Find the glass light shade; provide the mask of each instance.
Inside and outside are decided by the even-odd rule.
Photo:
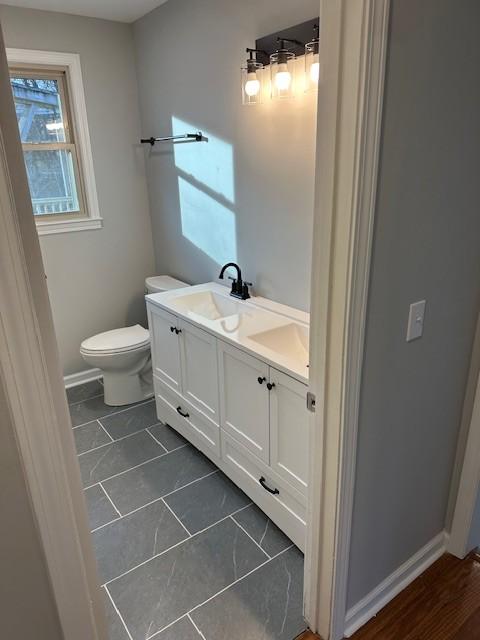
[[[247,105],[258,104],[263,101],[263,64],[259,62],[249,60],[246,67],[241,69],[242,100],[242,104]]]
[[[290,98],[294,97],[295,75],[295,56],[292,52],[281,50],[270,56],[271,90],[271,94],[272,98],[281,99]]]
[[[318,87],[320,71],[319,54],[319,44],[318,40],[311,41],[305,45],[305,91],[316,90]]]

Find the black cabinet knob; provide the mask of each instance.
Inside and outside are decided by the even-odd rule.
[[[269,383],[271,382],[267,383],[267,387],[270,392],[275,386],[275,383]]]
[[[260,375],[257,379],[259,384],[264,384],[262,383],[266,381],[266,378],[264,377],[260,377]]]

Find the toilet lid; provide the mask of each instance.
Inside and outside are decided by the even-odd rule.
[[[159,276],[152,276],[146,278],[145,282],[147,289],[151,292],[161,292],[183,288],[191,286],[184,282],[167,275],[161,275]]]
[[[81,345],[81,351],[88,352],[122,352],[132,350],[149,344],[150,338],[149,331],[138,325],[117,329],[101,333],[85,340]]]

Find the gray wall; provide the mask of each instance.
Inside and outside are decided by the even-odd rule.
[[[449,489],[465,387],[480,298],[480,180],[480,85],[478,80],[480,5],[476,0],[392,0],[392,10],[376,222],[359,431],[359,441],[348,600],[351,607],[444,528]],[[427,298],[427,311],[423,339],[407,344],[405,338],[409,303]]]
[[[140,134],[138,100],[131,26],[123,24],[56,13],[20,9],[0,5],[0,18],[7,47],[14,47],[80,53],[100,210],[105,222],[103,229],[40,237],[60,352],[65,374],[71,374],[88,368],[79,355],[79,345],[83,339],[100,332],[137,322],[145,322],[143,294],[144,278],[154,272],[154,263],[145,175],[143,150],[136,145]]]
[[[257,293],[303,309],[309,309],[310,253],[313,206],[316,100],[314,95],[303,95],[293,101],[246,107],[241,106],[240,69],[245,59],[245,47],[254,45],[256,38],[319,15],[319,0],[246,0],[241,2],[220,0],[174,0],[163,5],[134,24],[143,135],[168,135],[172,130],[172,117],[189,124],[177,126],[180,133],[187,129],[206,131],[212,140],[207,144],[191,144],[174,147],[158,145],[146,161],[154,240],[158,272],[168,272],[193,284],[216,279],[221,264],[234,257],[244,269],[245,277],[255,283]]]

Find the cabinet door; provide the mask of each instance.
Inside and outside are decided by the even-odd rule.
[[[291,485],[303,493],[306,493],[308,472],[309,424],[309,416],[306,406],[306,400],[307,386],[271,367],[270,372],[270,382],[273,386],[270,393],[270,466]]]
[[[149,326],[151,337],[152,363],[153,373],[163,382],[171,388],[181,394],[181,382],[180,349],[178,328],[178,321],[175,316],[152,305],[148,306],[148,314]]]
[[[268,464],[269,460],[269,394],[266,384],[268,380],[268,366],[259,360],[225,343],[218,340],[221,418],[221,426],[249,450],[262,460]]]
[[[208,333],[184,321],[180,321],[181,337],[182,393],[184,398],[219,426],[219,401],[216,339]]]

